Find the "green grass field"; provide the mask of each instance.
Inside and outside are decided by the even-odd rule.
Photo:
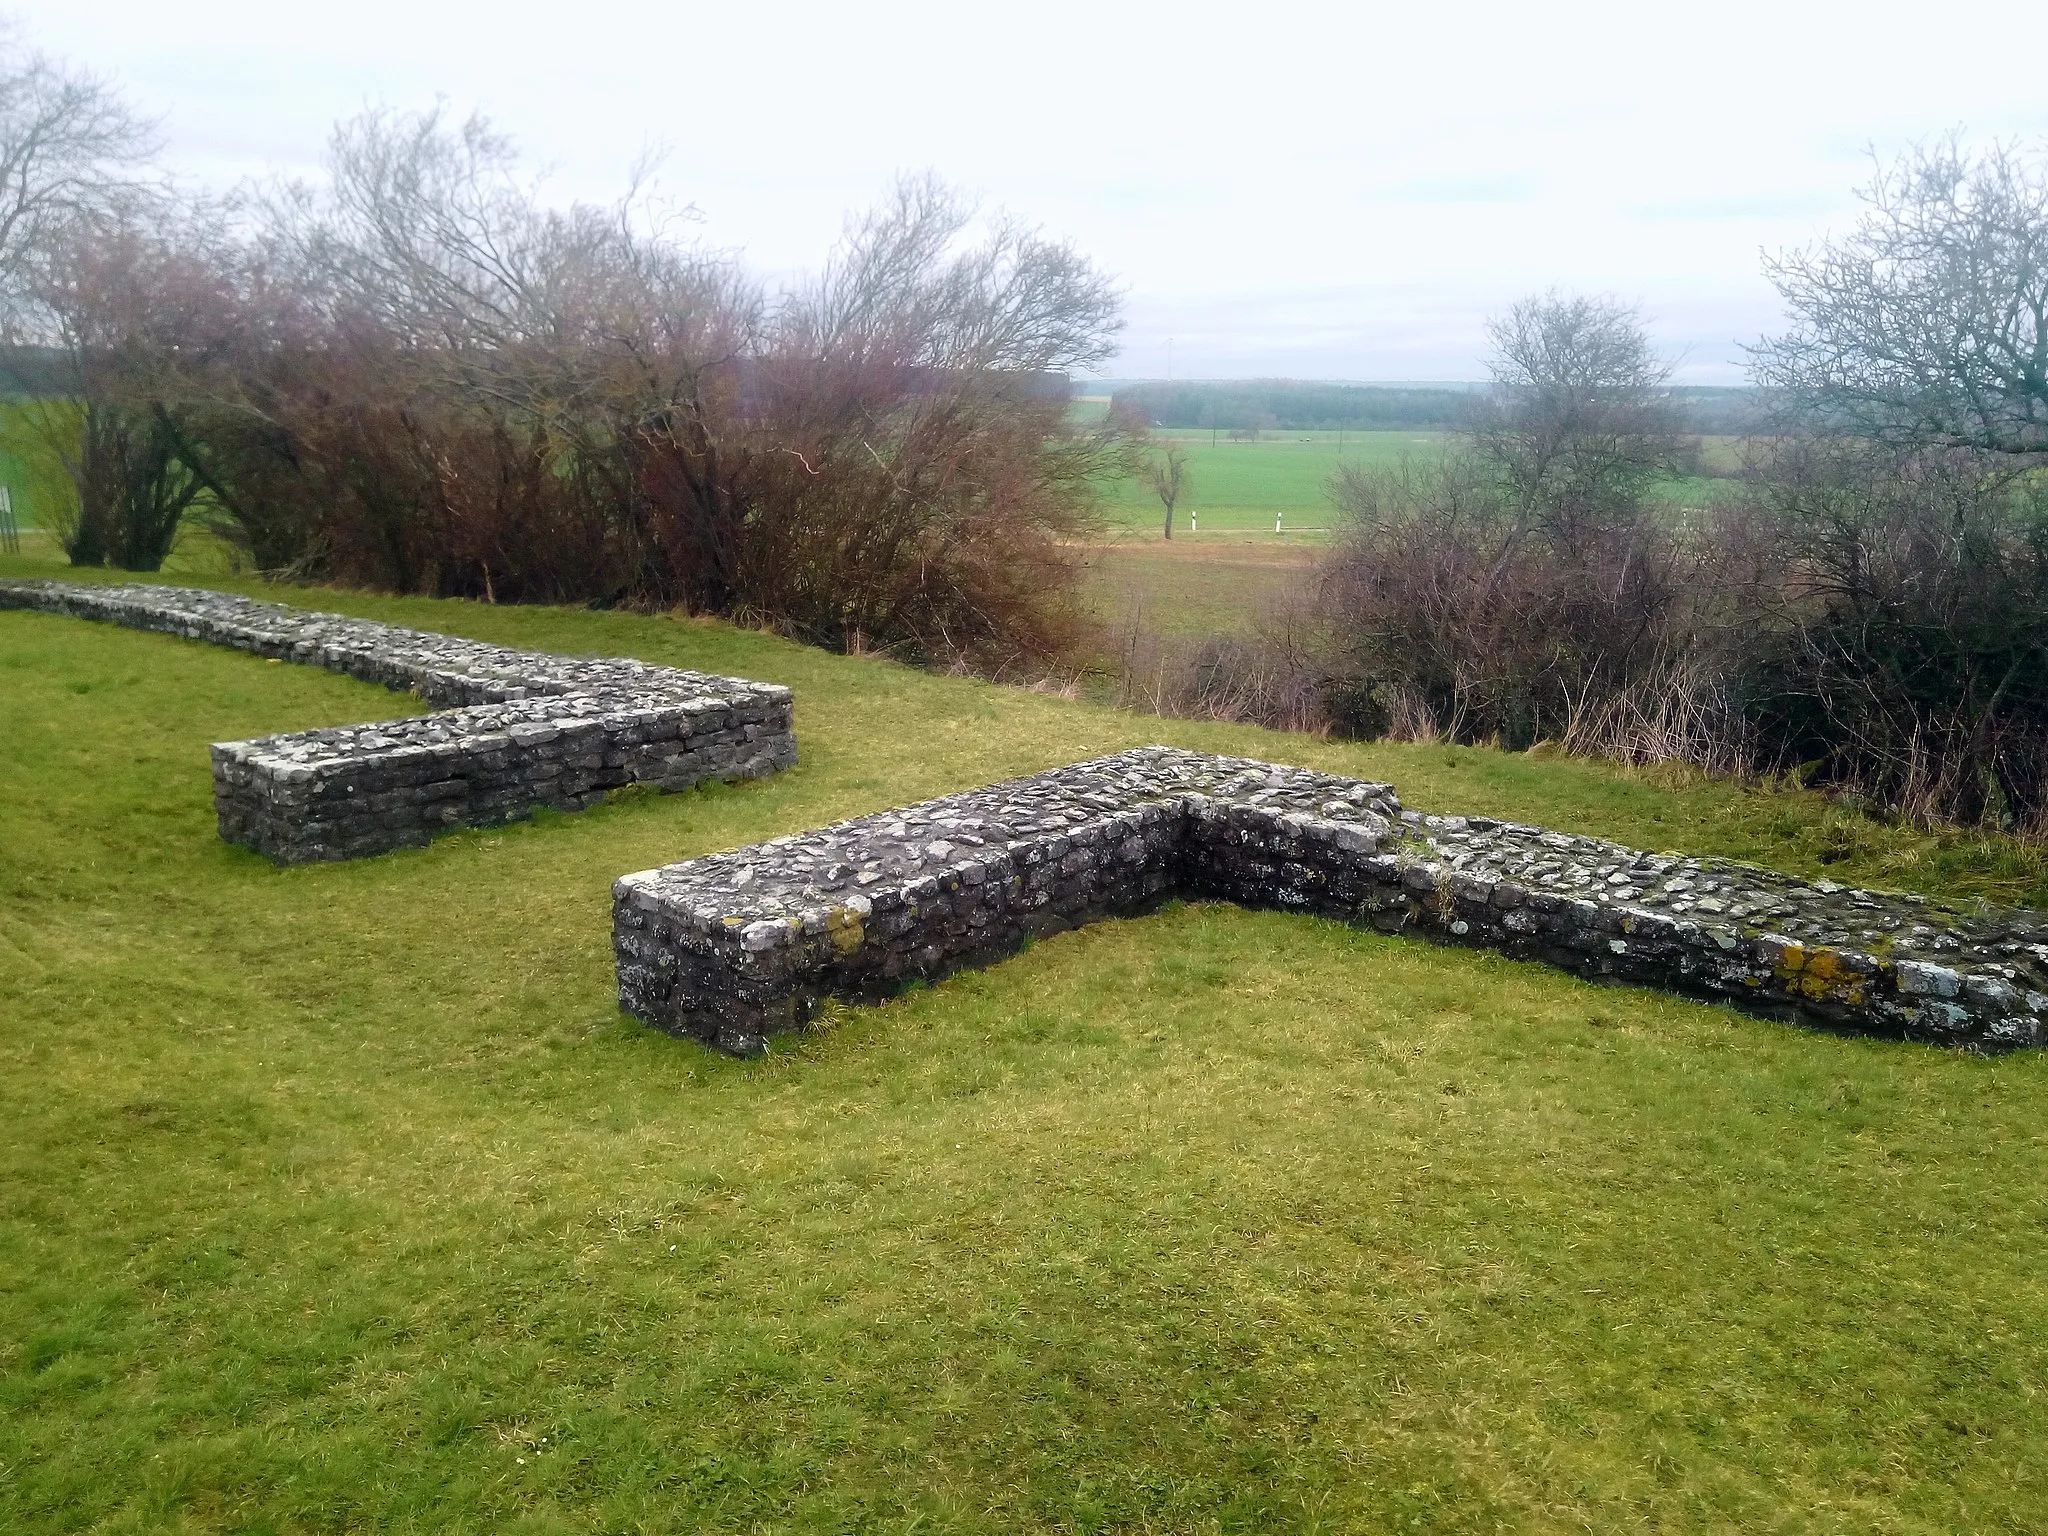
[[[1277,514],[1282,535],[1321,543],[1339,521],[1326,489],[1340,465],[1388,469],[1407,459],[1426,463],[1456,449],[1458,439],[1453,434],[1411,431],[1335,432],[1266,432],[1254,441],[1232,442],[1226,433],[1194,430],[1157,430],[1156,437],[1178,444],[1188,455],[1191,487],[1176,515],[1177,537],[1187,534],[1192,512],[1200,534],[1274,534]],[[1113,527],[1136,534],[1159,535],[1164,513],[1148,482],[1133,476],[1107,487],[1104,508]],[[1732,493],[1733,481],[1684,477],[1659,486],[1659,499],[1675,506],[1705,506]],[[1735,449],[1730,439],[1707,439],[1706,458],[1717,467],[1733,467]]]
[[[1201,534],[1273,533],[1276,514],[1281,517],[1282,535],[1324,536],[1336,520],[1325,487],[1340,465],[1390,466],[1405,456],[1427,460],[1441,455],[1453,440],[1447,434],[1419,432],[1267,432],[1255,441],[1232,442],[1226,434],[1203,431],[1158,430],[1155,435],[1182,448],[1188,454],[1191,487],[1176,516],[1177,536],[1188,533],[1190,512],[1195,515]],[[1142,476],[1114,483],[1105,493],[1105,508],[1114,526],[1158,535],[1164,511]]]
[[[1385,1531],[2026,1531],[2048,1526],[2048,1194],[2048,1058],[1986,1060],[1812,1033],[1325,922],[1196,905],[1066,935],[739,1063],[645,1030],[614,1010],[606,896],[617,874],[1153,739],[1393,778],[1408,800],[1915,888],[2048,898],[2048,867],[2010,847],[1924,838],[1847,817],[1819,800],[1478,751],[1350,745],[1143,718],[665,618],[286,591],[272,596],[499,641],[738,672],[795,687],[803,766],[772,780],[555,816],[355,864],[279,871],[213,835],[208,741],[394,714],[406,702],[365,684],[173,639],[13,612],[0,626],[0,1528],[10,1532]]]
[[[75,494],[61,464],[38,427],[37,408],[17,400],[0,400],[0,483],[8,487],[17,526],[23,529],[50,528],[74,499]]]

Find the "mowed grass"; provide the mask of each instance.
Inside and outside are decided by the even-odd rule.
[[[872,1010],[832,1010],[823,1029],[749,1065],[643,1030],[613,1008],[606,893],[616,874],[1155,738],[1393,778],[1409,800],[1928,889],[2048,895],[2039,864],[2015,850],[1847,825],[1821,802],[1482,752],[1337,744],[1141,718],[662,618],[280,591],[282,598],[496,640],[740,672],[794,686],[804,764],[767,783],[616,803],[346,866],[276,870],[213,835],[207,741],[395,714],[407,701],[349,680],[180,641],[39,615],[0,613],[0,1527],[12,1531],[703,1531],[2033,1530],[2048,1524],[2048,1267],[2040,1161],[2048,1135],[2048,1063],[1837,1039],[1325,922],[1196,905],[1082,931]]]

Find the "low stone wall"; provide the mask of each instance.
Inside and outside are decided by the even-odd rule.
[[[1485,818],[1427,817],[1403,810],[1388,785],[1155,746],[623,878],[614,887],[614,935],[621,1006],[648,1023],[743,1054],[761,1050],[772,1033],[801,1026],[824,996],[860,999],[1012,952],[1028,938],[1107,916],[1139,913],[1175,895],[1311,912],[1542,961],[1584,976],[1730,1001],[1752,1011],[1836,1028],[1988,1049],[2048,1045],[2048,918],[2036,913],[1945,904],[1807,882],[1728,861],[1659,855]]]
[[[789,689],[618,659],[576,658],[510,648],[202,590],[143,585],[91,586],[42,581],[0,581],[0,608],[35,609],[178,635],[342,673],[420,696],[440,712],[378,724],[285,734],[212,747],[220,835],[285,863],[358,857],[425,842],[436,831],[459,825],[489,825],[529,814],[538,806],[575,811],[630,783],[675,790],[708,778],[739,779],[765,775],[796,762]]]
[[[1811,883],[1732,862],[1653,853],[1483,818],[1427,817],[1403,810],[1389,785],[1155,746],[619,879],[613,893],[620,1005],[653,1025],[744,1053],[805,1022],[823,997],[869,998],[1011,953],[1031,936],[1150,908],[1175,895],[1310,912],[1542,961],[1585,976],[1728,1000],[1753,1011],[1844,1029],[1988,1049],[2048,1045],[2048,917]],[[0,606],[64,613],[209,641],[414,691],[440,713],[214,746],[213,765],[221,834],[283,862],[354,857],[421,842],[441,827],[498,823],[544,805],[573,811],[628,783],[677,789],[705,779],[764,775],[796,761],[787,688],[634,663],[528,652],[193,589],[0,581]]]

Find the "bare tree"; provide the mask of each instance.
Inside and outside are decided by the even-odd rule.
[[[1862,196],[1869,210],[1848,237],[1767,260],[1765,269],[1793,313],[1793,329],[1752,349],[1753,370],[1760,384],[1781,390],[1811,422],[1904,446],[1970,448],[2029,461],[2048,455],[2048,160],[2026,158],[2017,146],[1997,144],[1975,155],[1954,136],[1879,167]]]
[[[1537,738],[1582,736],[1608,702],[1655,694],[1670,669],[1688,555],[1643,502],[1650,483],[1671,462],[1674,439],[1665,376],[1634,311],[1609,299],[1550,295],[1524,300],[1492,323],[1494,387],[1468,428],[1471,452],[1389,472],[1344,466],[1330,486],[1346,529],[1322,567],[1322,581],[1353,723],[1415,735],[1528,744]]]
[[[1164,536],[1169,542],[1173,535],[1175,507],[1188,489],[1189,481],[1186,452],[1175,443],[1165,442],[1158,455],[1147,462],[1146,471],[1149,482],[1164,507]]]
[[[1491,322],[1493,391],[1474,419],[1472,435],[1478,454],[1500,476],[1519,513],[1518,523],[1567,544],[1615,521],[1633,519],[1648,486],[1672,468],[1677,452],[1676,422],[1668,400],[1669,368],[1655,356],[1637,311],[1611,298],[1552,294],[1522,300]]]
[[[29,265],[59,230],[83,220],[99,219],[132,205],[151,190],[144,168],[155,147],[154,125],[137,116],[108,83],[22,47],[10,27],[0,22],[0,327],[18,331],[28,307]]]
[[[202,206],[190,222],[167,217],[73,223],[45,235],[30,293],[40,318],[37,334],[54,365],[46,369],[46,387],[16,413],[72,478],[77,503],[52,511],[60,539],[75,564],[111,563],[135,570],[158,570],[178,536],[185,514],[206,487],[183,447],[182,417],[241,321],[232,293],[232,248],[210,237],[218,221]]]

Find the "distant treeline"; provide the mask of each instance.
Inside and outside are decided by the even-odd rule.
[[[61,348],[42,346],[0,345],[0,397],[35,398],[73,394],[79,386],[78,373],[67,354]]]
[[[1453,429],[1468,423],[1483,391],[1479,386],[1399,386],[1353,385],[1283,380],[1131,384],[1117,388],[1111,397],[1114,409],[1143,416],[1150,425],[1169,428],[1251,431]],[[1670,391],[1683,431],[1705,435],[1735,434],[1743,431],[1752,395],[1745,389],[1694,386]]]
[[[1121,387],[1111,396],[1114,408],[1143,415],[1150,424],[1169,428],[1301,430],[1443,428],[1457,424],[1473,400],[1472,390],[1454,387],[1376,387],[1280,380],[1142,384]]]

